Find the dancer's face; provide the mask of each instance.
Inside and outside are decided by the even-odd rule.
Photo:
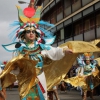
[[[86,64],[89,65],[90,64],[90,60],[86,60]]]
[[[28,41],[34,41],[36,37],[35,30],[26,30],[25,39]]]

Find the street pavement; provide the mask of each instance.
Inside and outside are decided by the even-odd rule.
[[[67,91],[67,92],[61,92],[61,91],[58,91],[59,97],[60,97],[60,100],[82,100],[82,97],[81,97],[80,92],[75,90]],[[7,89],[7,99],[6,100],[20,100],[19,95],[18,95],[18,89],[17,88],[13,88],[12,90]],[[95,100],[100,100],[100,96],[95,96]],[[88,100],[91,100],[89,97]],[[54,97],[55,98],[55,97]],[[55,99],[54,100],[55,100]]]
[[[7,99],[5,100],[20,100],[18,93],[18,88],[13,88],[9,90],[7,87],[6,91],[7,95]]]

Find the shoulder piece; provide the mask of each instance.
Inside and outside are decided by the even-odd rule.
[[[4,49],[10,52],[13,52],[17,50],[21,51],[23,48],[24,47],[26,47],[26,44],[23,42],[14,42],[14,43],[3,45],[2,45]]]

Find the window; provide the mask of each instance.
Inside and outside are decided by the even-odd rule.
[[[57,23],[56,22],[54,18],[51,18],[51,23],[53,24]]]
[[[100,25],[100,14],[98,16],[97,14],[96,20],[96,24],[98,28]]]
[[[54,43],[57,43],[57,35],[56,34],[58,33],[54,33],[54,36],[56,36]]]
[[[54,11],[51,15],[51,23],[54,24],[56,23],[56,11]]]
[[[90,20],[89,19],[85,21],[85,25],[84,30],[87,31],[90,29]]]
[[[61,34],[59,30],[57,33],[57,38],[58,42],[61,41]]]
[[[64,38],[64,29],[61,29],[60,32],[61,36],[61,40],[65,39]]]
[[[75,27],[75,35],[78,35],[79,33],[79,28],[80,28],[78,23]]]
[[[49,2],[49,0],[44,0],[44,6],[46,6]]]
[[[64,8],[69,8],[67,7],[71,6],[71,1],[69,0],[64,0]]]
[[[95,20],[96,19],[92,18],[90,20],[90,29],[94,29],[95,25]]]
[[[58,42],[62,41],[61,40],[61,35],[60,31],[60,30],[56,32],[58,33],[53,34],[56,36],[55,43]]]
[[[84,25],[83,27],[84,24],[80,23],[79,28],[80,26],[79,33],[83,33],[83,29]]]
[[[72,4],[76,3],[78,0],[72,0]]]
[[[61,13],[63,8],[62,7],[62,6],[57,9],[57,14],[60,14]]]

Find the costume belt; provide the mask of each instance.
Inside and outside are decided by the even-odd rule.
[[[36,74],[39,75],[43,72],[43,68],[39,67],[37,67],[36,70]]]

